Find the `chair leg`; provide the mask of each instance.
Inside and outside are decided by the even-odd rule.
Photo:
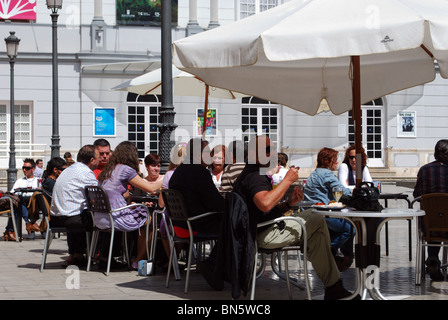
[[[169,285],[169,281],[171,270],[171,265],[173,260],[173,256],[175,249],[175,245],[171,237],[172,236],[169,236],[170,242],[169,240],[170,249],[170,253],[168,267],[167,275],[166,280],[166,285],[167,289]]]
[[[255,241],[255,246],[254,263],[254,267],[252,276],[251,293],[250,300],[254,300],[255,291],[255,287],[257,276],[257,267],[258,253],[257,244]]]
[[[111,228],[111,233],[109,249],[108,258],[106,274],[106,276],[108,276],[110,272],[110,268],[112,257],[113,246],[114,238],[114,230],[115,232],[114,228]]]
[[[284,254],[285,264],[285,271],[287,287],[288,291],[289,299],[292,300],[292,296],[290,282],[289,274],[288,257],[288,252],[286,251],[282,254]],[[281,252],[278,256],[278,259],[280,262],[281,258]]]
[[[15,217],[13,209],[11,211],[10,209],[11,222],[12,220],[13,228],[14,232],[16,236],[16,242],[20,242],[17,226],[15,219]],[[21,224],[21,221],[20,222]]]
[[[187,293],[188,293],[188,287],[189,279],[191,268],[191,262],[193,254],[193,240],[194,239],[190,238],[189,251],[188,255],[187,270],[185,286],[184,292]]]
[[[49,240],[52,235],[51,230],[49,227],[47,227],[45,240],[44,245],[44,249],[43,254],[42,261],[40,269],[40,272],[43,272],[43,270],[45,267],[47,255],[50,243],[52,242]]]
[[[422,271],[421,269],[423,264],[422,263],[422,249],[424,249],[423,245],[422,247],[421,238],[419,237],[417,238],[416,249],[416,254],[415,281],[415,285],[420,285],[421,283],[422,275]]]
[[[92,260],[94,256],[94,254],[96,247],[99,234],[99,231],[93,231],[92,234],[91,238],[90,247],[88,258],[87,269],[86,267],[86,272],[89,272],[90,270]]]

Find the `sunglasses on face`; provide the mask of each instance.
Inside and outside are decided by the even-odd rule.
[[[350,157],[348,158],[352,160],[356,158],[356,156],[349,156]]]
[[[32,169],[32,167],[23,166],[22,169],[27,171]]]

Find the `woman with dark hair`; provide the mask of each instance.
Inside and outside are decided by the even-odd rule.
[[[54,184],[56,183],[56,180],[62,172],[67,166],[67,164],[65,160],[59,157],[54,157],[49,161],[48,162],[46,168],[43,175],[42,188],[45,192],[47,195],[51,196],[53,191]]]
[[[338,152],[333,149],[324,147],[320,150],[317,157],[317,167],[308,178],[304,190],[304,200],[311,201],[315,203],[324,203],[326,206],[334,197],[332,191],[333,187],[342,187],[343,195],[350,196],[351,190],[343,186],[333,172],[337,170],[338,158]],[[326,222],[330,233],[332,251],[339,270],[343,271],[349,268],[353,261],[353,234],[351,225],[346,220],[339,218],[326,218]],[[337,256],[339,248],[344,257]]]
[[[161,188],[163,179],[163,175],[160,174],[161,166],[161,161],[162,163],[160,156],[156,154],[149,154],[145,157],[144,162],[145,166],[148,173],[148,175],[145,179],[152,184],[159,190]]]
[[[351,186],[356,186],[356,149],[355,145],[351,145],[346,149],[345,156],[343,162],[340,166],[338,172],[338,178],[341,183],[346,187]],[[362,179],[363,182],[371,182],[373,181],[367,166],[367,156],[365,152],[364,148],[361,147],[361,155]]]
[[[125,141],[119,144],[115,149],[105,167],[98,177],[99,185],[105,189],[109,197],[111,209],[116,209],[127,205],[128,187],[129,184],[148,193],[152,193],[156,191],[160,188],[139,176],[139,161],[137,148],[133,142]],[[147,211],[140,207],[128,208],[112,214],[114,222],[115,228],[121,231],[133,231],[142,228],[150,217],[147,217]],[[108,229],[110,225],[108,214],[100,214],[98,213],[94,215],[95,221],[95,225],[101,229]],[[146,251],[145,240],[146,234],[145,230],[140,230],[137,251]],[[143,243],[143,248],[140,247]]]

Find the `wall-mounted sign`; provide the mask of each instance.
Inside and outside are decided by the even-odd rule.
[[[94,108],[94,136],[115,136],[115,108]]]
[[[161,26],[161,0],[117,0],[116,15],[117,24],[128,25],[140,25]],[[172,0],[172,24],[177,26],[178,16],[178,0]]]
[[[416,111],[398,111],[397,116],[397,137],[406,137],[415,138],[416,136]]]
[[[5,20],[36,20],[36,6],[37,0],[0,0],[0,19]]]
[[[216,136],[217,134],[217,109],[208,109],[207,115],[206,126],[206,136]],[[204,113],[204,109],[197,109],[196,114],[197,121],[196,134],[198,135],[202,135],[203,125]]]

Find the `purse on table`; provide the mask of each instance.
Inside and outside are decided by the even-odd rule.
[[[373,182],[360,182],[357,187],[353,189],[352,196],[347,201],[347,205],[361,211],[376,211],[380,212],[384,208],[379,202],[379,196],[380,194],[378,188],[374,186]]]

